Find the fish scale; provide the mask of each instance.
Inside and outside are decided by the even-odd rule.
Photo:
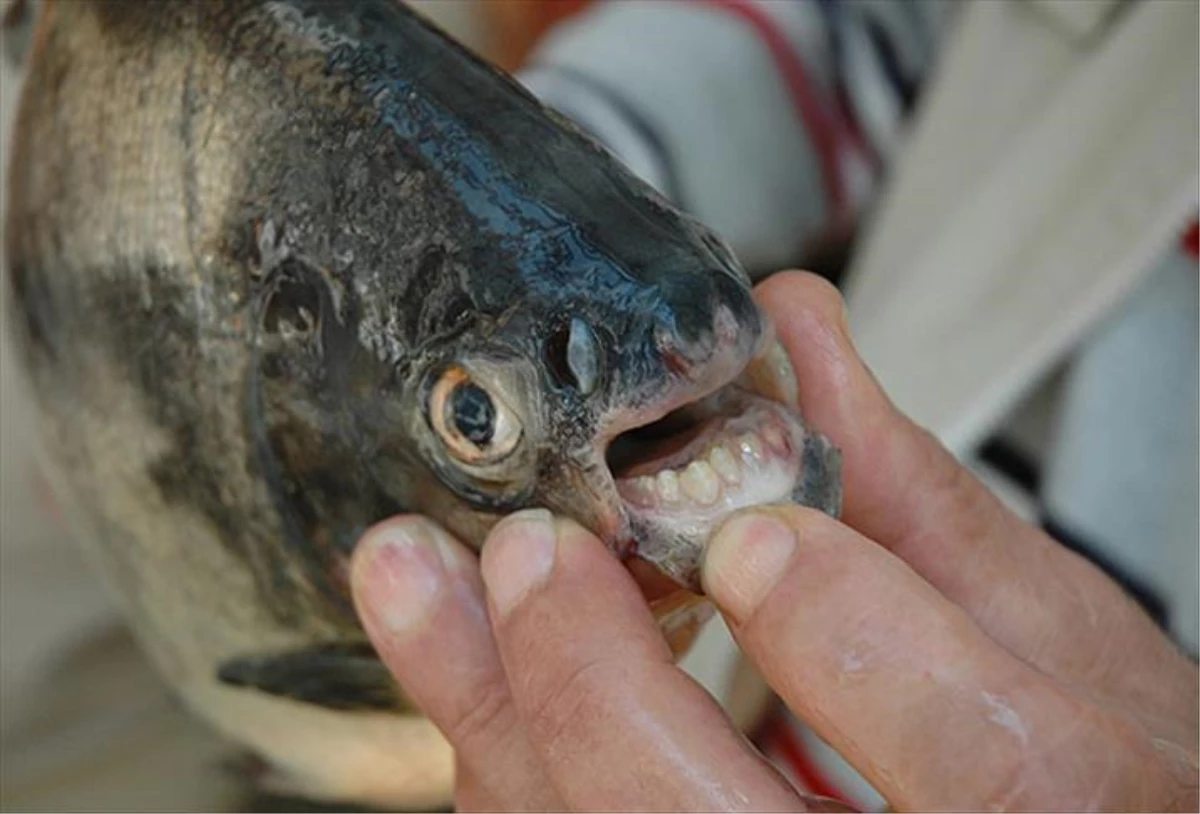
[[[639,555],[687,590],[695,590],[705,525],[624,501],[606,456],[612,440],[736,383],[737,374],[762,361],[771,329],[750,296],[749,280],[720,240],[629,173],[605,150],[515,84],[393,0],[212,0],[206,3],[49,2],[38,21],[12,154],[5,248],[18,350],[42,409],[41,443],[61,500],[148,653],[194,711],[263,757],[305,795],[391,806],[431,806],[448,800],[454,758],[436,730],[413,709],[368,646],[347,590],[348,561],[364,528],[401,511],[427,513],[474,547],[507,512],[537,505],[576,519],[622,556]],[[722,405],[752,404],[774,433],[790,433],[766,481],[784,497],[836,512],[841,498],[837,452],[784,405],[750,394],[720,399]],[[662,620],[675,642],[685,616]],[[695,617],[691,598],[670,607]]]

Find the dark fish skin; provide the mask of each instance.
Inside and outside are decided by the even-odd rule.
[[[723,383],[751,357],[766,332],[743,272],[717,238],[629,174],[603,150],[516,85],[392,0],[212,0],[208,2],[107,2],[49,3],[36,30],[12,157],[5,246],[14,318],[26,368],[46,416],[46,450],[77,506],[79,522],[153,656],[194,705],[214,716],[213,687],[222,664],[238,685],[284,695],[269,656],[337,672],[337,650],[364,641],[348,597],[344,562],[366,526],[401,510],[420,509],[475,544],[501,513],[536,504],[575,517],[627,554],[631,536],[603,462],[605,441]],[[487,372],[522,410],[524,438],[518,452],[502,466],[467,475],[438,450],[426,418],[430,381],[446,365],[465,361]],[[306,702],[343,709],[357,705],[344,688],[357,687],[364,707],[406,708],[402,697],[365,684],[357,654],[328,699],[310,692]],[[564,338],[573,317],[590,326],[597,349],[595,384],[584,389],[563,370]],[[223,717],[221,726],[241,738],[240,724]]]

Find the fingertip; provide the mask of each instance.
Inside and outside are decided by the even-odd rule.
[[[363,574],[372,569],[380,556],[386,554],[390,547],[408,540],[417,539],[431,546],[447,569],[458,572],[475,566],[476,557],[470,549],[439,524],[425,516],[416,514],[401,514],[383,520],[368,528],[361,536],[352,553],[350,567],[351,585],[355,584]]]
[[[410,514],[399,514],[384,519],[370,526],[360,535],[352,554],[354,563],[370,561],[393,535],[407,527],[410,523],[418,522],[422,519],[420,515]]]
[[[795,270],[774,273],[755,288],[755,295],[759,302],[775,318],[788,318],[800,314],[807,314],[817,318],[820,323],[835,328],[848,339],[849,334],[846,304],[840,290],[825,278],[811,272]]]
[[[563,516],[557,516],[555,519],[556,527],[560,541],[573,546],[584,546],[593,547],[598,546],[607,549],[595,534],[573,519]]]
[[[701,571],[702,587],[726,616],[739,624],[749,619],[791,567],[799,549],[826,538],[841,528],[838,522],[821,511],[803,506],[785,505],[755,507],[737,512],[722,522],[713,533],[706,549]]]
[[[706,592],[728,617],[738,623],[750,618],[786,569],[795,551],[795,536],[791,528],[771,511],[747,510],[736,514],[724,521],[712,535],[707,546],[701,568],[701,582]]]
[[[877,507],[897,499],[897,484],[905,482],[896,474],[909,467],[903,453],[910,445],[912,424],[896,408],[855,348],[848,326],[842,295],[827,281],[809,273],[787,272],[773,276],[760,285],[758,295],[773,323],[778,337],[790,357],[797,377],[801,410],[806,424],[834,440],[842,454],[843,517],[857,528],[865,513],[874,513]],[[875,526],[862,529],[873,536],[881,533]]]
[[[501,618],[509,614],[530,594],[547,582],[554,567],[558,545],[558,529],[554,516],[546,509],[528,509],[511,514],[500,521],[492,530],[485,541],[481,554],[481,572],[486,589],[494,607]]]
[[[756,297],[771,320],[778,338],[790,358],[798,380],[800,402],[804,416],[827,433],[837,433],[854,417],[849,414],[875,403],[877,395],[873,380],[859,356],[850,336],[845,305],[840,292],[825,279],[806,272],[784,272],[771,276],[756,289]]]
[[[561,517],[556,519],[559,543],[559,563],[563,580],[577,585],[601,585],[610,599],[624,602],[644,597],[637,575],[621,561],[603,541],[584,526],[569,518]]]
[[[351,554],[349,575],[351,585],[357,593],[360,586],[366,585],[370,574],[379,568],[381,563],[397,540],[406,539],[409,535],[410,529],[419,524],[422,519],[419,515],[405,515],[393,516],[379,522],[368,528],[359,538]]]
[[[442,528],[417,514],[393,517],[374,526],[361,537],[352,559],[350,577],[353,602],[369,633],[395,636],[409,634],[422,626],[431,614],[452,571],[460,567],[456,543]]]

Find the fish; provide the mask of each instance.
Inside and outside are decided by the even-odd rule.
[[[498,519],[522,508],[543,507],[588,527],[621,560],[645,564],[685,595],[699,595],[698,570],[708,532],[736,508],[784,500],[840,512],[840,454],[828,439],[804,426],[795,375],[734,254],[719,236],[657,194],[572,123],[404,5],[393,0],[221,0],[180,2],[45,2],[32,36],[10,163],[4,251],[10,314],[24,375],[40,407],[43,457],[73,529],[125,612],[143,649],[192,711],[263,759],[265,782],[316,799],[421,807],[444,804],[452,787],[453,753],[378,660],[354,612],[347,565],[364,530],[402,511],[425,514],[477,549]]]

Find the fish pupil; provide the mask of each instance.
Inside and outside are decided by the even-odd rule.
[[[451,408],[453,412],[453,419],[456,429],[472,443],[479,447],[486,447],[491,441],[494,433],[495,407],[489,395],[483,389],[472,383],[465,383],[455,389],[451,399]]]

